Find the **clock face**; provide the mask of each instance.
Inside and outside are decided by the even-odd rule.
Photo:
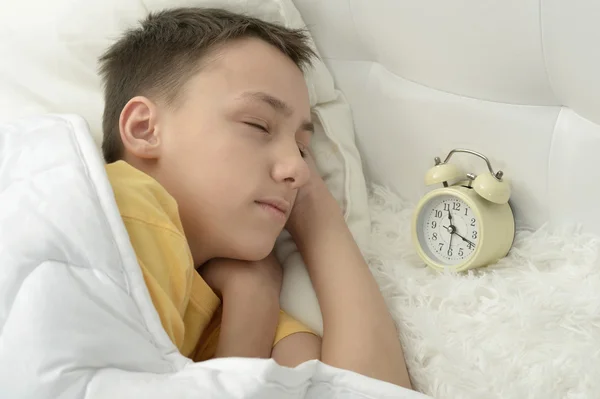
[[[427,255],[433,260],[441,264],[450,265],[455,265],[463,263],[468,260],[475,251],[479,242],[479,222],[473,210],[462,200],[451,195],[443,195],[432,198],[422,209],[419,217],[417,229],[421,246]]]

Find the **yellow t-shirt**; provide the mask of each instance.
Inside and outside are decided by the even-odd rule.
[[[220,323],[220,300],[196,271],[179,216],[177,203],[157,181],[123,161],[119,161],[105,166],[119,210],[134,249],[153,303],[160,317],[163,327],[173,342],[183,355],[197,361],[207,360],[213,357],[217,347]],[[307,327],[281,311],[274,345],[285,337],[297,332],[311,332]]]

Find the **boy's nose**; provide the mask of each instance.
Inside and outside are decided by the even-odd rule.
[[[292,188],[297,189],[303,186],[307,182],[310,175],[310,171],[308,165],[302,156],[297,146],[294,146],[295,150],[292,151],[288,150],[284,156],[279,157],[273,168],[272,175],[273,179],[278,182],[283,182],[291,185]]]

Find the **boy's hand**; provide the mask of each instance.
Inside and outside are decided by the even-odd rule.
[[[343,217],[341,210],[335,199],[328,189],[317,168],[311,153],[307,152],[305,159],[309,166],[310,170],[310,176],[309,180],[304,186],[299,189],[293,208],[286,226],[286,228],[291,234],[294,239],[298,239],[298,237],[309,233],[305,230],[308,226],[317,227],[331,217]]]
[[[410,382],[395,324],[389,313],[382,295],[345,221],[342,211],[322,180],[309,153],[307,158],[311,171],[310,181],[299,190],[287,227],[298,247],[305,263],[318,299],[323,319],[323,334],[321,358],[324,363],[410,388]]]
[[[276,257],[272,254],[261,261],[251,262],[228,259],[215,259],[204,264],[200,270],[201,275],[207,283],[222,300],[222,312],[220,333],[215,357],[253,357],[270,358],[279,315],[279,297],[282,281],[282,271]]]
[[[252,262],[228,259],[213,259],[204,264],[199,270],[201,276],[218,297],[222,298],[226,296],[230,293],[240,296],[247,292],[254,294],[254,292],[259,290],[264,294],[271,295],[279,298],[282,282],[282,270],[273,253],[266,258],[260,261]]]

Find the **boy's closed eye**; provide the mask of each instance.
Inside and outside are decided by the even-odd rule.
[[[263,133],[270,134],[272,134],[271,133],[268,127],[259,123],[253,122],[245,122],[243,123]],[[297,142],[298,148],[300,153],[303,158],[306,157],[307,153],[307,146],[301,142]]]
[[[262,125],[257,123],[251,122],[244,122],[245,124],[255,128],[262,131],[266,133],[270,133],[268,127]]]

